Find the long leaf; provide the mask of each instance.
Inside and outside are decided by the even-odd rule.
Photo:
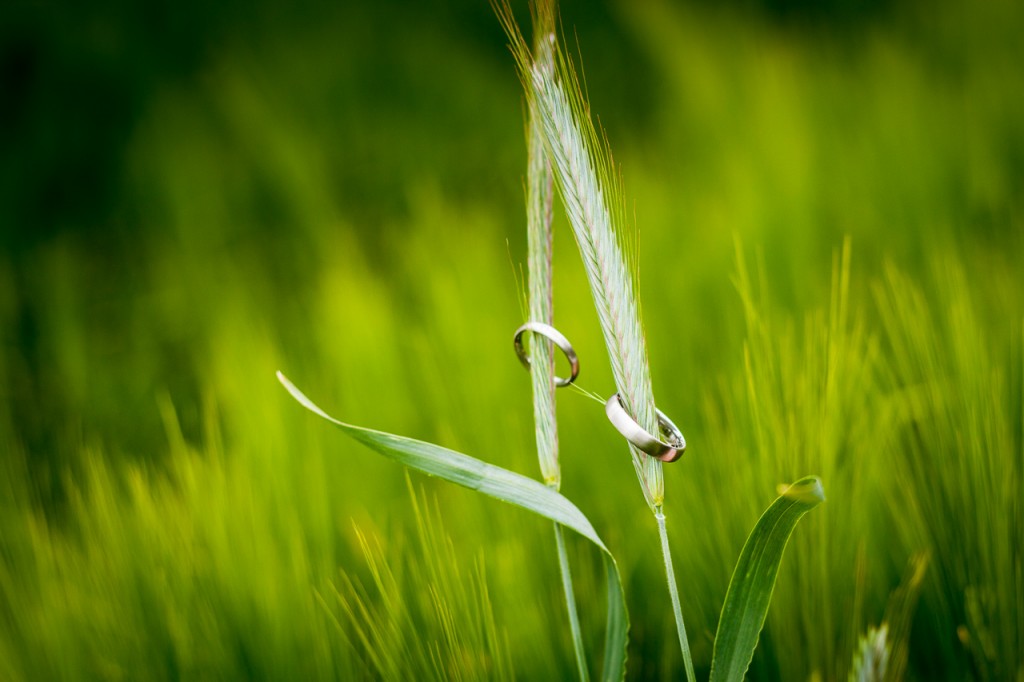
[[[382,455],[410,467],[526,509],[574,530],[592,542],[602,551],[607,577],[607,601],[608,605],[603,680],[623,680],[625,673],[626,649],[628,634],[628,616],[619,571],[615,560],[586,517],[573,503],[559,493],[532,479],[437,445],[347,424],[332,417],[311,401],[279,371],[277,378],[294,398],[306,408],[339,428],[349,436]]]
[[[819,477],[810,476],[801,479],[788,487],[763,514],[748,537],[735,567],[723,607],[715,640],[710,682],[742,680],[749,666],[769,607],[784,549],[800,518],[826,499]]]

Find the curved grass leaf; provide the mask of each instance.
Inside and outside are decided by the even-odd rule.
[[[559,493],[535,480],[437,445],[347,424],[330,416],[310,400],[279,371],[277,378],[294,398],[307,409],[335,425],[349,436],[382,455],[410,467],[526,509],[574,530],[592,542],[602,551],[607,577],[607,599],[608,607],[603,680],[623,680],[625,673],[626,647],[628,632],[628,616],[619,572],[615,560],[586,517],[573,503]]]
[[[768,609],[785,547],[796,525],[803,516],[826,499],[819,477],[810,476],[799,480],[788,487],[763,514],[748,537],[735,567],[723,607],[715,640],[710,682],[741,680],[749,667]]]

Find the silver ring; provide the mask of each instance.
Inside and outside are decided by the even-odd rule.
[[[679,429],[666,415],[656,408],[655,409],[661,432],[668,442],[657,438],[641,427],[624,409],[619,394],[615,392],[606,403],[606,414],[613,425],[629,442],[643,452],[664,462],[675,462],[685,451],[686,444],[685,439]]]
[[[565,355],[570,364],[571,370],[571,376],[567,379],[556,377],[554,379],[556,387],[564,387],[573,383],[579,374],[579,360],[572,346],[566,337],[553,327],[547,324],[539,322],[527,322],[516,330],[514,338],[514,348],[519,359],[526,368],[530,368],[531,364],[522,343],[523,332],[530,331],[545,337],[555,344]]]

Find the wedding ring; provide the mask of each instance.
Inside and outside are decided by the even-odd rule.
[[[579,360],[572,346],[566,337],[553,327],[547,324],[539,322],[527,322],[516,330],[514,338],[514,346],[516,354],[523,365],[528,368],[531,364],[522,343],[522,337],[526,330],[543,336],[556,345],[565,355],[570,364],[571,370],[571,376],[567,379],[554,377],[555,387],[564,387],[573,383],[579,374]]]
[[[664,462],[673,462],[680,458],[686,447],[685,438],[673,422],[661,411],[655,408],[660,430],[668,443],[652,435],[638,424],[624,409],[619,394],[615,392],[606,403],[606,414],[613,425],[629,442],[643,452]]]

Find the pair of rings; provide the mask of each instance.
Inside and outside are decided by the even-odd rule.
[[[661,438],[654,436],[641,426],[626,412],[619,393],[615,393],[605,403],[606,416],[625,439],[641,451],[664,462],[675,462],[685,451],[686,444],[685,439],[679,429],[666,415],[655,407]],[[564,387],[574,383],[579,373],[579,359],[568,339],[551,325],[539,322],[527,322],[516,330],[514,338],[514,349],[522,364],[529,369],[531,363],[523,346],[522,337],[528,331],[543,336],[559,347],[569,361],[571,372],[570,378],[555,377],[555,387]]]

